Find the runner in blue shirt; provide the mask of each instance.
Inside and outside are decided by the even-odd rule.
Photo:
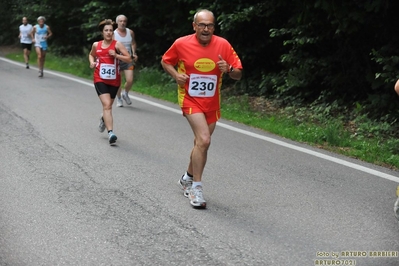
[[[32,33],[32,37],[33,41],[35,44],[35,49],[37,54],[37,58],[39,70],[39,77],[43,77],[43,71],[46,54],[48,47],[47,43],[47,39],[52,36],[52,32],[49,26],[44,23],[45,21],[45,17],[41,16],[37,19],[38,24],[33,27]]]

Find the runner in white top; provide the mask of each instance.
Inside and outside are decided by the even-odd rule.
[[[126,104],[131,105],[132,103],[129,97],[128,93],[132,87],[133,81],[133,77],[134,65],[138,58],[136,51],[136,44],[134,32],[130,29],[126,28],[127,21],[127,17],[123,15],[118,15],[116,18],[116,22],[118,26],[114,33],[114,39],[122,43],[126,48],[133,58],[132,63],[128,63],[120,62],[120,66],[121,74],[123,73],[126,81],[125,84],[120,87],[117,93],[117,106],[122,108],[123,104],[122,97],[124,101],[125,99]]]
[[[22,18],[22,23],[19,27],[19,37],[22,49],[23,49],[25,64],[26,62],[26,68],[29,69],[29,58],[32,46],[32,39],[31,35],[32,29],[32,25],[28,23],[28,19],[25,17]]]

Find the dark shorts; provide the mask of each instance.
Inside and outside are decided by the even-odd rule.
[[[30,51],[31,51],[32,47],[32,44],[22,43],[21,44],[22,49],[26,49]]]
[[[98,82],[94,84],[96,91],[98,95],[99,96],[103,94],[110,94],[111,98],[111,99],[115,99],[117,92],[119,88],[119,86],[117,87],[105,84],[106,83],[100,82]]]
[[[119,62],[120,71],[129,70],[134,70],[134,67],[135,63],[134,62],[128,63],[126,63],[122,61]]]

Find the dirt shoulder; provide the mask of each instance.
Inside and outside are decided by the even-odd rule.
[[[22,54],[22,49],[20,49],[20,47],[16,45],[10,45],[8,46],[0,46],[0,56],[1,56],[5,57],[4,56],[9,53],[21,52]]]

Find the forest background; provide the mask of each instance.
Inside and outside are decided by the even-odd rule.
[[[214,12],[217,22],[215,33],[229,40],[242,60],[244,68],[243,80],[236,82],[226,79],[223,89],[228,97],[245,97],[254,107],[258,105],[263,113],[272,113],[273,117],[279,112],[289,116],[299,123],[329,124],[333,121],[349,131],[352,138],[377,138],[381,142],[389,140],[390,151],[397,159],[399,154],[399,141],[395,142],[399,135],[397,118],[399,113],[399,99],[393,88],[398,77],[397,72],[399,60],[399,18],[396,14],[399,9],[399,1],[377,0],[360,1],[310,0],[280,0],[258,1],[250,0],[210,1],[178,0],[174,1],[156,0],[95,1],[83,0],[55,1],[51,0],[3,0],[0,16],[1,30],[0,45],[18,44],[18,27],[23,16],[27,16],[31,24],[35,24],[37,16],[45,16],[54,34],[50,41],[50,52],[62,56],[86,56],[92,43],[101,37],[96,25],[105,18],[115,19],[117,15],[124,14],[128,19],[128,27],[135,31],[141,69],[155,68],[160,69],[160,58],[177,37],[193,33],[191,22],[194,12],[200,8],[206,8]],[[391,163],[399,165],[399,161]]]

